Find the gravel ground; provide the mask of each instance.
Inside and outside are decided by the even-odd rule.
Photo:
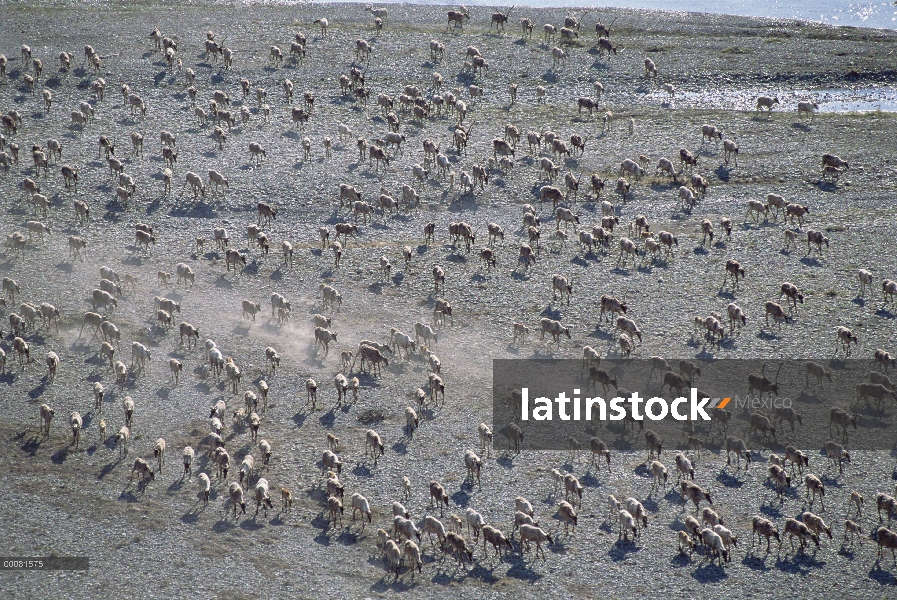
[[[464,33],[446,34],[443,8],[390,5],[387,30],[376,36],[361,5],[6,4],[0,50],[13,59],[24,42],[45,62],[37,95],[26,93],[20,60],[12,60],[0,89],[0,111],[18,110],[25,122],[7,141],[21,145],[23,161],[0,175],[0,230],[9,235],[35,217],[20,188],[23,177],[33,177],[51,200],[50,237],[30,243],[23,257],[4,248],[0,271],[18,281],[22,302],[52,302],[63,314],[60,330],[28,330],[32,361],[21,370],[6,331],[7,371],[3,375],[0,470],[0,545],[6,555],[88,555],[89,573],[5,573],[0,579],[13,596],[97,597],[102,594],[182,597],[199,591],[223,598],[293,595],[381,596],[394,592],[463,597],[632,595],[663,597],[894,596],[892,562],[875,563],[875,542],[839,551],[848,495],[858,489],[866,498],[864,533],[875,528],[874,496],[894,488],[893,460],[887,451],[856,453],[842,476],[826,472],[826,512],[835,538],[806,553],[749,551],[750,518],[762,513],[780,524],[807,508],[801,486],[792,487],[782,505],[765,479],[765,453],[757,450],[750,473],[733,471],[718,454],[699,458],[697,478],[741,542],[726,569],[676,552],[676,534],[685,516],[675,492],[651,490],[640,452],[615,459],[612,472],[590,470],[587,458],[543,451],[514,455],[497,447],[486,461],[482,487],[464,482],[463,451],[477,447],[476,424],[490,421],[492,358],[577,357],[586,343],[613,355],[617,340],[597,327],[600,294],[624,296],[645,338],[635,356],[830,359],[835,349],[833,328],[845,324],[860,337],[854,355],[869,359],[876,347],[894,350],[894,305],[881,301],[879,280],[896,277],[893,135],[897,121],[891,113],[827,114],[800,122],[788,90],[861,88],[894,83],[894,32],[721,16],[643,11],[603,11],[622,53],[608,60],[591,51],[593,15],[563,66],[552,70],[550,46],[519,39],[516,25],[505,36],[487,33],[488,11],[476,7]],[[567,159],[560,171],[614,177],[621,160],[646,154],[653,162],[689,147],[711,187],[690,214],[677,208],[677,186],[651,174],[635,184],[627,205],[611,191],[622,224],[639,214],[680,237],[675,258],[621,269],[615,255],[543,243],[536,266],[526,273],[517,261],[523,203],[539,204],[537,165],[522,146],[511,174],[492,173],[486,190],[460,196],[440,178],[416,185],[423,198],[422,210],[375,216],[347,246],[339,270],[318,242],[317,228],[348,219],[336,201],[339,183],[355,184],[369,200],[384,186],[399,196],[426,136],[438,142],[458,173],[483,160],[507,121],[529,129],[589,136],[585,156]],[[263,377],[272,387],[260,434],[275,447],[272,462],[262,471],[274,490],[286,485],[296,497],[292,513],[234,517],[223,512],[227,483],[216,482],[207,508],[197,499],[197,479],[179,477],[180,448],[205,438],[207,409],[222,398],[239,407],[238,397],[207,371],[204,352],[179,346],[176,331],[154,327],[153,298],[163,294],[182,303],[177,319],[191,322],[243,368],[245,387]],[[410,511],[423,518],[430,479],[443,482],[459,515],[469,505],[508,532],[514,495],[527,496],[556,538],[542,561],[515,548],[501,562],[477,548],[473,566],[462,567],[426,546],[423,574],[388,574],[376,548],[376,527],[386,527],[404,475],[413,481]],[[379,173],[358,158],[354,142],[335,143],[332,158],[324,158],[322,142],[342,121],[368,140],[385,134],[385,122],[373,102],[365,107],[339,95],[338,75],[349,70],[360,35],[375,48],[366,76],[372,93],[399,94],[406,83],[428,89],[434,69],[454,88],[476,83],[486,92],[467,117],[473,124],[467,157],[449,151],[454,116],[417,120],[400,113],[407,148]],[[437,345],[447,389],[445,407],[424,409],[421,427],[412,439],[404,430],[403,412],[429,373],[420,361],[392,360],[380,378],[362,374],[358,401],[335,408],[331,380],[339,369],[339,352],[364,339],[384,340],[390,326],[411,332],[415,321],[430,322],[434,298],[430,268],[438,263],[446,269],[445,297],[454,304],[455,322],[440,331]],[[220,152],[208,126],[197,127],[181,75],[171,75],[146,36],[154,27],[178,38],[183,67],[194,69],[202,107],[216,88],[226,91],[239,109],[241,77],[268,88],[272,119],[266,124],[252,100],[250,124],[235,127]],[[128,344],[138,340],[152,348],[152,361],[120,389],[97,353],[100,341],[79,326],[103,264],[139,278],[108,315],[122,330],[121,359],[130,364]],[[328,529],[318,463],[328,431],[341,438],[345,490],[365,494],[375,508],[373,525]],[[783,249],[783,222],[744,223],[745,202],[771,192],[811,207],[807,228],[823,230],[832,242],[821,256]],[[27,147],[52,138],[63,143],[63,160],[81,170],[77,196],[93,209],[90,226],[77,225],[55,161],[47,179],[32,172]],[[498,269],[486,271],[473,254],[447,244],[447,224],[467,220],[485,242],[487,222],[500,223],[508,234],[496,250]],[[664,98],[661,83],[709,97],[780,93],[783,109],[759,117],[744,103],[705,111]],[[724,310],[733,297],[748,313],[748,326],[716,347],[692,338],[692,315]],[[606,494],[642,498],[652,522],[637,542],[616,540],[606,519]],[[575,472],[586,486],[579,529],[567,536],[556,517],[551,467]],[[337,286],[344,300],[332,323],[340,339],[327,356],[314,349],[310,317],[321,310],[319,283]],[[115,186],[103,161],[95,160],[98,135],[111,136],[138,188],[128,209],[113,201]],[[766,328],[763,307],[785,280],[799,285],[806,301],[788,325]],[[223,225],[249,259],[241,274],[228,273],[212,242],[198,255],[192,241]],[[533,335],[520,346],[509,338],[515,320],[536,328],[541,315],[561,319],[574,333],[558,347]],[[124,395],[134,398],[137,416],[129,456],[120,460],[112,439],[98,440],[98,420],[117,432]],[[286,78],[316,95],[314,114],[303,131],[292,129],[280,84]],[[161,435],[169,446],[164,472],[145,488],[127,481],[134,456],[152,457],[152,443]],[[187,169],[203,174],[212,167],[231,178],[226,194],[195,201],[181,185]],[[247,246],[245,226],[255,223],[258,200],[281,208],[270,228],[271,255]],[[308,59],[303,65],[267,66],[267,47],[287,48],[296,30],[308,33]],[[178,136],[174,194],[163,194],[158,132],[166,128]],[[599,117],[578,116],[572,104],[600,79],[607,90],[600,107],[616,115],[606,133]],[[105,102],[92,101],[81,49],[88,42],[104,57]],[[701,123],[714,123],[741,145],[738,168],[723,165],[720,145],[700,141]],[[201,41],[209,28],[235,52],[233,70],[204,62]],[[819,183],[819,156],[835,152],[852,165],[837,184]],[[194,287],[163,287],[155,275],[184,261],[197,273]],[[700,221],[727,217],[735,224],[731,237],[701,246]],[[387,452],[376,464],[362,457],[364,431],[371,425],[383,436]],[[486,77],[461,72],[466,46],[476,45],[492,65]],[[266,309],[275,290],[292,302],[292,324],[279,328]],[[720,286],[726,259],[740,260],[748,275],[734,295]],[[146,118],[131,118],[116,88],[124,80],[148,105]],[[572,304],[550,302],[551,274],[573,278]],[[227,429],[228,447],[235,460],[255,450],[247,431]],[[81,449],[70,448],[66,419],[73,409],[86,417]],[[148,253],[134,246],[133,223],[151,223],[157,240]],[[48,440],[37,434],[38,406],[46,401],[58,413]],[[97,117],[82,130],[70,126],[69,112],[90,99]],[[324,407],[311,412],[303,392],[306,377],[319,380]],[[82,235],[89,243],[82,261],[68,259],[67,236]],[[588,228],[602,218],[598,203],[574,206]],[[856,268],[874,271],[874,290],[859,298]],[[62,360],[56,380],[47,382],[43,356],[52,349]],[[266,146],[268,160],[252,167],[245,148],[251,140]],[[563,12],[526,9],[536,23],[562,23]],[[276,375],[264,366],[264,347],[275,346],[283,359]],[[131,131],[145,134],[146,157],[128,155]],[[93,410],[91,387],[98,380],[109,389],[102,411]],[[255,322],[239,319],[243,298],[263,306]],[[445,59],[430,63],[426,46],[431,38],[446,44]],[[278,247],[287,239],[297,248],[293,267],[282,265]],[[58,75],[56,55],[74,50],[74,71]],[[428,220],[437,223],[437,242],[423,246],[421,229]],[[169,380],[168,357],[184,361],[180,384]],[[45,115],[39,95],[44,86],[54,91],[54,107]],[[660,67],[657,82],[643,78],[646,55]],[[325,39],[311,22],[325,14],[332,23]],[[414,254],[409,270],[401,269],[401,246],[409,244]],[[383,254],[395,265],[389,280],[377,271]],[[310,160],[301,158],[300,141],[306,134],[313,142]],[[547,87],[547,104],[535,104],[536,85]],[[812,448],[811,471],[821,475],[823,461]],[[518,103],[510,106],[507,86],[519,83]]]

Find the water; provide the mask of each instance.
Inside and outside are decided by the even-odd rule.
[[[897,6],[892,1],[860,2],[846,2],[842,0],[676,0],[656,1],[640,0],[610,0],[613,7],[691,12],[700,12],[783,19],[794,19],[826,23],[832,25],[877,28],[897,29]],[[461,0],[468,6],[492,7],[516,5],[518,14],[520,6],[547,7],[573,7],[592,6],[599,13],[607,8],[587,4],[587,0],[509,0],[499,3],[488,0]],[[446,0],[410,0],[415,4],[433,4],[456,6],[458,2]],[[410,3],[403,0],[386,0],[375,3]]]
[[[825,90],[807,96],[818,104],[820,112],[867,112],[874,111],[897,112],[897,90],[892,89],[852,90]]]
[[[856,89],[784,90],[766,89],[728,90],[724,92],[716,90],[692,91],[677,92],[672,100],[664,91],[649,92],[648,97],[664,106],[680,108],[725,110],[730,109],[751,111],[755,109],[757,95],[767,95],[777,97],[780,103],[773,108],[777,112],[796,112],[798,101],[811,101],[817,103],[819,112],[845,113],[881,111],[886,112],[897,112],[897,88],[883,86]]]

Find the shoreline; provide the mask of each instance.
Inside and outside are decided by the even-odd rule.
[[[817,19],[794,16],[783,17],[700,10],[690,10],[647,7],[610,6],[597,8],[593,5],[515,5],[515,17],[525,12],[558,12],[587,11],[587,13],[640,13],[649,14],[658,13],[680,16],[749,19],[765,22],[771,26],[815,26],[840,29],[897,33],[897,21],[892,21],[891,26],[878,26],[834,23]],[[298,8],[314,6],[340,5],[365,7],[368,3],[355,0],[327,0],[320,2],[281,0],[228,0],[224,2],[217,2],[213,0],[187,0],[183,2],[162,3],[168,8],[204,5],[241,7],[294,7]],[[107,5],[114,6],[147,4],[159,5],[152,0],[68,0],[49,0],[45,3],[40,1],[31,4],[37,6],[98,6]],[[378,4],[395,7],[404,6],[427,8],[449,8],[463,3],[449,1],[439,2],[425,1],[408,3],[401,0],[384,0]],[[496,8],[507,9],[507,5],[500,6],[485,0],[466,3],[471,7],[487,13]],[[21,7],[22,3],[9,0],[2,0],[0,7]]]
[[[782,22],[795,22],[807,25],[824,25],[836,28],[841,27],[846,28],[897,31],[897,21],[892,21],[890,26],[879,26],[833,23],[823,20],[793,16],[787,17],[780,17],[765,15],[743,14],[735,12],[721,12],[702,10],[690,10],[629,6],[607,6],[596,8],[595,5],[563,4],[559,2],[558,4],[541,5],[515,4],[515,8],[522,10],[553,10],[597,12],[626,11],[662,12],[676,14],[689,14],[701,16],[709,15],[729,17],[740,17],[760,19]],[[508,5],[497,5],[486,0],[476,0],[465,4],[475,7],[504,10]],[[442,2],[424,1],[409,3],[413,5],[448,7],[456,6],[461,3],[446,0]],[[280,3],[287,5],[300,4],[305,2],[291,2],[287,0],[243,0],[247,3],[275,4]],[[350,0],[325,0],[322,4],[353,4],[366,5],[367,3]],[[391,5],[410,4],[401,0],[384,0],[378,4]]]

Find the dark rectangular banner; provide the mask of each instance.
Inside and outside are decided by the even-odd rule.
[[[897,373],[872,360],[712,360],[667,360],[656,358],[645,360],[605,360],[589,363],[584,360],[493,360],[493,418],[496,448],[519,448],[523,450],[561,450],[602,448],[630,451],[648,449],[646,431],[653,431],[652,442],[660,441],[663,450],[682,450],[695,447],[726,451],[728,438],[740,438],[750,450],[766,449],[783,453],[788,445],[804,451],[823,451],[829,441],[856,450],[892,450],[897,442]]]

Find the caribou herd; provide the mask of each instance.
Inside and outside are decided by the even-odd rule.
[[[359,28],[335,14],[307,21],[314,35],[293,30],[280,46],[208,32],[196,40],[146,30],[126,48],[83,51],[91,81],[75,82],[74,53],[60,49],[54,86],[47,81],[47,40],[0,58],[0,161],[3,190],[18,199],[4,208],[5,257],[1,307],[10,330],[0,343],[0,373],[20,396],[39,370],[46,388],[88,389],[49,400],[37,409],[40,440],[53,437],[55,412],[69,407],[66,436],[76,451],[96,429],[97,451],[137,456],[115,472],[147,497],[163,478],[170,495],[189,493],[168,480],[192,480],[197,506],[218,497],[225,519],[240,520],[250,500],[265,520],[280,487],[280,519],[302,510],[322,530],[376,528],[376,546],[396,580],[447,568],[445,558],[485,564],[515,554],[551,562],[560,539],[605,544],[579,514],[608,515],[602,524],[624,545],[642,543],[667,487],[687,515],[674,536],[683,557],[699,548],[711,565],[731,569],[734,552],[763,554],[762,539],[818,547],[837,522],[846,543],[874,531],[879,557],[897,548],[897,501],[885,490],[874,497],[878,516],[862,517],[863,495],[834,482],[852,471],[847,430],[856,429],[860,401],[893,410],[897,397],[889,371],[897,361],[884,345],[897,293],[894,264],[834,263],[840,251],[869,262],[821,205],[771,182],[760,196],[732,201],[725,184],[777,141],[739,137],[720,115],[650,153],[641,135],[652,121],[684,120],[665,102],[647,117],[615,102],[611,78],[576,85],[572,67],[586,55],[673,99],[685,84],[663,52],[639,57],[640,40],[590,11],[571,12],[531,41],[538,22],[510,8],[485,14],[460,5],[427,30],[433,39],[417,50],[429,57],[406,83],[385,77],[380,66],[397,23],[394,9],[364,7],[373,24]],[[682,392],[701,372],[690,360],[675,369],[647,348],[719,358],[802,333],[808,310],[824,316],[826,326],[806,333],[815,353],[874,359],[877,371],[858,387],[854,409],[831,408],[832,438],[819,455],[788,446],[782,456],[762,449],[783,421],[800,430],[799,412],[751,413],[738,433],[732,413],[714,408],[720,456],[701,456],[704,440],[687,431],[688,452],[662,455],[664,440],[649,428],[630,435],[648,457],[627,479],[628,498],[595,491],[601,467],[628,468],[597,434],[579,458],[580,442],[573,439],[566,473],[545,465],[549,508],[527,501],[543,493],[527,478],[497,511],[472,490],[486,490],[496,469],[511,469],[527,434],[516,423],[487,425],[488,416],[469,417],[463,433],[447,433],[452,411],[469,410],[468,355],[581,357],[584,381],[595,390],[620,389],[602,358],[649,357],[665,385]],[[734,508],[713,504],[723,478],[740,477],[762,459],[771,502],[801,504],[796,518],[730,521]],[[147,422],[162,376],[167,390],[181,390],[191,377],[208,401],[195,416],[209,423],[205,434],[186,421]],[[818,189],[846,195],[843,177],[863,174],[863,168],[831,153],[837,139],[814,150],[804,179]],[[406,456],[429,457],[420,439],[447,449],[463,437],[471,447],[454,457],[456,472],[420,477]],[[515,46],[530,47],[535,69],[553,73],[534,86],[501,58]],[[284,428],[317,430],[314,460],[285,451]],[[381,430],[330,432],[333,421],[293,417],[329,409],[335,420],[350,412]],[[758,95],[751,120],[775,120],[785,109],[785,96]],[[790,280],[772,280],[759,247],[784,241],[775,259],[788,265]],[[162,472],[173,449],[148,429],[185,441],[182,473]],[[135,74],[112,75],[126,56],[163,83],[161,92]],[[818,104],[801,99],[795,107],[802,131],[816,126]],[[840,317],[837,302],[874,306],[861,323]],[[400,464],[401,481],[367,480],[356,472],[381,474],[382,464]],[[53,267],[90,283],[75,289],[54,288]],[[806,362],[806,385],[833,377],[825,365]],[[748,380],[752,392],[779,390],[763,372]],[[687,289],[690,307],[666,312],[665,301]],[[297,467],[322,498],[310,501],[293,475]],[[801,268],[824,272],[830,292],[823,292]],[[278,172],[276,187],[259,187],[254,174]],[[105,97],[106,78],[119,83],[120,105]],[[846,520],[823,510],[833,499],[849,508]],[[493,428],[505,432],[511,448],[493,448]],[[54,121],[58,106],[75,98],[77,109]],[[659,272],[659,294],[639,293]],[[626,158],[610,158],[610,142],[626,147]],[[343,524],[344,502],[352,506],[351,525]],[[131,129],[122,144],[116,121]],[[18,159],[30,144],[32,161]]]

